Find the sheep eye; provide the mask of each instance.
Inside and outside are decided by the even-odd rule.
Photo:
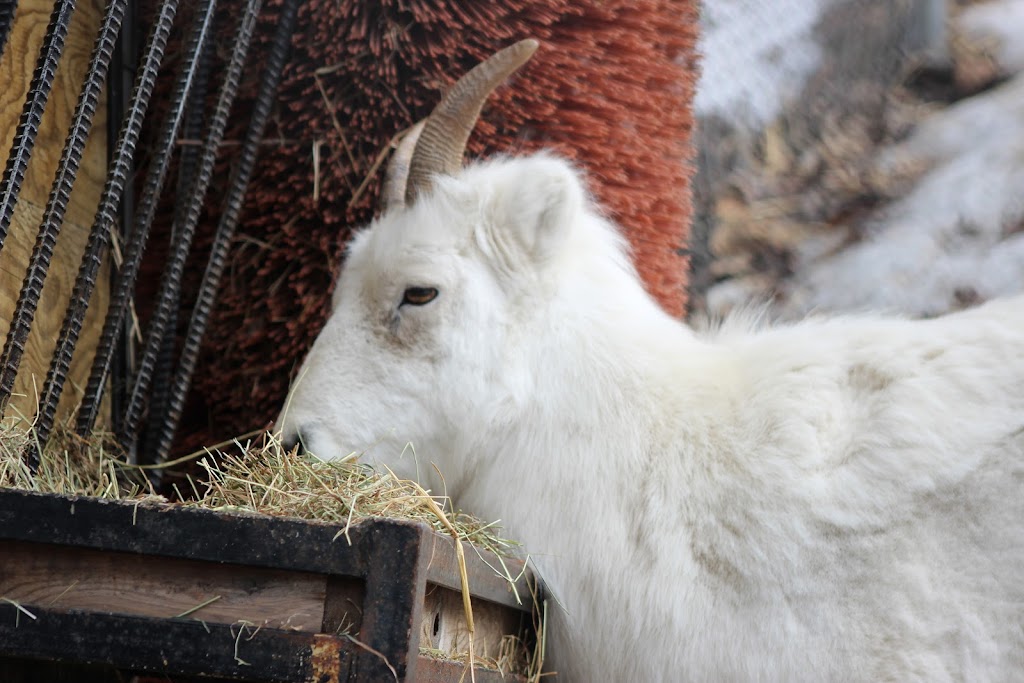
[[[439,292],[436,288],[428,287],[410,287],[405,290],[402,301],[400,305],[407,305],[421,306],[430,302],[436,298]]]

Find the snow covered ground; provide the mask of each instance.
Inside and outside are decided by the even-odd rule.
[[[957,21],[963,38],[981,45],[990,52],[994,60],[998,64],[1003,75],[1024,70],[1024,35],[1021,30],[1024,26],[1024,0],[1003,0],[994,2],[985,2],[966,6]]]
[[[893,309],[920,315],[930,315],[1024,289],[1024,73],[997,88],[959,102],[923,120],[908,140],[880,152],[879,165],[922,163],[929,167],[905,197],[892,202],[865,219],[867,238],[828,258],[798,263],[795,275],[781,287],[787,314],[800,314],[810,310]]]
[[[796,318],[809,312],[878,309],[930,316],[1024,289],[1024,0],[963,1],[922,0],[918,9],[898,19],[932,26],[908,26],[907,36],[916,35],[917,46],[930,48],[929,60],[944,52],[951,61],[944,67],[952,77],[967,73],[976,92],[928,102],[912,110],[920,114],[903,130],[886,120],[877,121],[880,132],[869,145],[860,134],[858,154],[803,151],[790,129],[816,127],[817,110],[801,99],[817,79],[840,78],[843,60],[858,60],[856,52],[835,46],[835,21],[830,44],[821,28],[829,13],[858,2],[866,15],[899,5],[868,0],[782,0],[766,3],[749,0],[706,0],[704,15],[704,71],[696,99],[698,118],[705,127],[702,143],[707,150],[730,149],[730,177],[713,167],[716,177],[699,179],[697,210],[706,214],[709,288],[694,293],[695,308],[717,315],[748,302],[771,300],[776,317]],[[774,259],[765,258],[766,243],[753,239],[736,273],[715,264],[714,244],[745,243],[719,234],[730,227],[721,217],[730,197],[751,206],[820,204],[845,171],[859,178],[883,178],[907,168],[915,169],[906,182],[874,192],[853,190],[831,212],[794,209],[780,225],[801,224],[787,234],[810,237],[783,245]],[[949,50],[936,49],[934,24],[936,8],[949,12]],[[864,117],[892,118],[898,96],[876,111],[865,106]],[[828,112],[832,119],[821,124],[823,139],[831,125],[841,137],[848,118]],[[780,137],[794,148],[781,155],[784,163],[772,161],[773,140]],[[798,191],[786,186],[787,174],[805,173]],[[849,22],[851,45],[866,26]],[[906,64],[893,64],[888,76],[903,78]],[[748,220],[759,221],[764,211],[750,210]],[[864,87],[863,79],[851,82],[851,88]]]
[[[798,95],[807,79],[815,72],[821,60],[821,49],[812,35],[814,26],[832,0],[706,0],[702,9],[700,50],[703,56],[702,73],[694,103],[698,117],[716,115],[751,129],[760,128],[774,120],[788,103]]]

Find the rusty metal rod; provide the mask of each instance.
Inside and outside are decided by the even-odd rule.
[[[130,452],[135,447],[139,424],[145,407],[157,354],[170,317],[170,310],[180,288],[184,268],[212,175],[218,149],[224,134],[243,71],[248,50],[263,0],[248,0],[243,11],[233,43],[233,48],[209,128],[192,191],[187,201],[188,213],[177,243],[166,263],[157,299],[156,308],[150,320],[144,347],[119,435],[119,440]]]
[[[136,2],[129,2],[108,79],[107,90],[108,115],[107,126],[107,141],[116,141],[120,136],[120,127],[125,113],[129,108],[139,65],[142,58],[147,35],[141,32]],[[128,233],[134,222],[136,200],[136,183],[132,182],[122,196],[111,238],[123,245],[127,243]],[[130,366],[132,351],[130,326],[126,324],[122,329],[118,342],[118,350],[112,362],[112,376],[119,379],[128,376],[126,368]],[[110,415],[119,416],[123,411],[123,390],[125,382],[115,382],[116,388],[109,393]],[[129,166],[129,177],[136,177],[140,161],[135,157]],[[113,159],[114,145],[108,144],[108,164]],[[180,26],[189,26],[190,22],[182,22],[180,15],[175,21]],[[156,8],[150,6],[148,16]],[[106,289],[109,294],[110,285]]]
[[[175,292],[175,299],[171,304],[169,321],[158,352],[152,387],[145,439],[141,448],[144,453],[154,453],[158,425],[166,418],[169,398],[169,389],[174,370],[177,330],[180,311],[180,292]],[[180,135],[187,139],[201,137],[203,128],[205,104],[213,54],[209,43],[199,56],[200,65],[190,97]],[[184,146],[180,152],[175,197],[186,197],[190,194],[198,166],[200,150],[198,146]],[[169,249],[179,241],[182,227],[187,220],[187,205],[183,202],[176,202],[169,245]]]
[[[200,346],[219,287],[227,259],[227,253],[235,234],[258,151],[276,96],[294,32],[299,0],[285,0],[280,13],[249,124],[237,164],[233,170],[210,255],[190,321],[182,352],[171,384],[167,413],[160,424],[154,452],[157,463],[166,461],[179,423],[199,353]]]
[[[75,8],[75,0],[56,0],[38,56],[34,73],[12,144],[0,189],[0,250],[3,245],[14,213],[14,209],[33,149],[43,113],[51,91],[54,77],[65,43],[71,17]],[[7,401],[0,397],[0,410]]]
[[[4,405],[11,394],[60,230],[63,224],[73,185],[78,173],[100,95],[104,84],[128,0],[111,0],[107,7],[95,42],[88,69],[75,110],[30,260],[0,358],[0,406]]]
[[[209,35],[217,0],[206,0],[198,9],[184,55],[169,110],[162,123],[155,152],[150,165],[132,232],[129,237],[120,272],[117,278],[77,421],[76,430],[81,435],[89,435],[96,420],[118,339],[127,315],[150,226],[154,218],[160,193],[166,176],[170,157],[189,93],[198,67],[196,57]]]
[[[0,57],[2,57],[6,43],[7,37],[9,36],[11,27],[13,23],[17,4],[17,0],[0,0]]]
[[[88,240],[41,395],[36,420],[37,444],[45,444],[53,427],[56,410],[100,266],[116,217],[119,204],[130,177],[131,166],[142,125],[177,10],[179,0],[163,0],[153,24],[142,63],[139,68],[129,107],[124,117],[119,137],[111,162],[106,183]],[[30,468],[38,466],[38,454],[31,450],[28,457]]]

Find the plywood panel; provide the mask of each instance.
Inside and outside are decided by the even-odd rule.
[[[470,649],[470,635],[465,617],[462,595],[457,592],[431,584],[427,590],[421,625],[420,645],[424,647],[453,656],[465,655]],[[484,600],[473,598],[472,603],[474,620],[473,649],[476,656],[497,659],[501,653],[503,641],[507,636],[519,636],[523,631],[523,621],[526,617],[524,613]]]
[[[80,0],[72,20],[64,52],[55,75],[54,85],[45,111],[10,230],[0,256],[0,339],[5,339],[14,308],[78,98],[104,7],[100,0]],[[36,390],[42,387],[51,354],[70,295],[80,259],[104,183],[106,168],[106,111],[104,94],[98,108],[44,290],[15,390],[17,394],[6,414],[31,416],[35,412]],[[52,8],[52,0],[20,0],[4,55],[0,63],[0,121],[0,159],[6,162]],[[67,416],[80,400],[106,308],[110,268],[104,265],[57,417]]]
[[[14,389],[15,394],[5,415],[12,416],[23,415],[31,419],[37,404],[37,393],[41,390],[72,291],[88,233],[86,228],[73,223],[65,223],[44,288]],[[44,208],[23,197],[17,206],[9,233],[0,254],[0,344],[5,340],[43,213]],[[81,400],[109,301],[109,264],[103,264],[59,406],[58,419],[70,415]]]

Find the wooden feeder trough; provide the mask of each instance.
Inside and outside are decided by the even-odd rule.
[[[63,680],[118,680],[109,668],[168,678],[198,676],[234,680],[332,683],[346,681],[469,681],[469,670],[458,660],[432,657],[422,651],[469,651],[455,542],[419,523],[377,518],[346,526],[155,504],[0,490],[0,681],[56,680],[53,672],[77,665],[104,665],[105,669]],[[503,559],[514,582],[496,573],[500,560],[486,551],[467,551],[466,562],[475,620],[474,652],[495,657],[504,638],[532,639],[530,578],[520,561]],[[521,676],[476,667],[475,681],[523,681]]]
[[[167,463],[200,349],[242,213],[247,188],[292,43],[301,0],[241,0],[228,12],[214,0],[158,0],[141,9],[128,0],[20,0],[0,4],[1,152],[9,150],[0,183],[0,418],[22,417],[32,425],[32,440],[20,457],[29,473],[37,473],[54,430],[74,417],[77,437],[90,438],[98,424],[114,433],[128,463]],[[113,501],[0,488],[0,683],[122,681],[137,673],[161,680],[206,679],[291,682],[521,680],[521,676],[476,667],[471,676],[463,653],[506,663],[511,641],[524,650],[531,641],[533,591],[522,563],[471,550],[465,557],[475,628],[470,635],[456,541],[414,521],[373,518],[350,526],[151,502]],[[141,343],[133,342],[137,277],[173,166],[178,183],[167,251]],[[198,291],[183,298],[181,285],[211,188],[221,205]],[[225,184],[212,182],[240,89],[253,89],[239,146]],[[178,339],[183,299],[195,301],[183,342]],[[149,139],[144,174],[136,162],[141,143]],[[202,145],[178,148],[181,138],[202,138]],[[256,35],[262,18],[273,30]],[[116,244],[116,269],[106,254]],[[154,92],[167,101],[151,108]]]

